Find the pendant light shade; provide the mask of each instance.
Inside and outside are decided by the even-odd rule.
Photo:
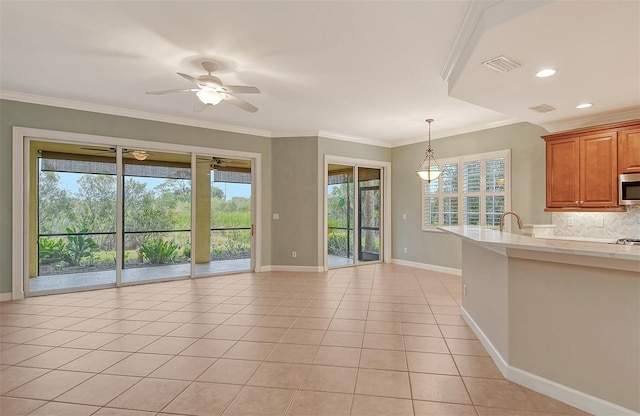
[[[427,148],[425,157],[419,167],[416,173],[421,179],[425,181],[430,182],[438,178],[442,174],[442,170],[440,166],[434,156],[434,153],[431,147],[431,123],[435,120],[431,119],[427,119],[426,121],[429,125],[428,147]]]

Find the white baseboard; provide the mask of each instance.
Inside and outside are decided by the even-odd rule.
[[[514,367],[509,367],[509,375],[508,379],[516,383],[570,405],[592,414],[599,416],[640,416],[640,413],[634,411],[577,390]]]
[[[550,380],[509,365],[506,361],[463,307],[461,307],[461,314],[463,318],[471,328],[492,358],[498,368],[507,379],[530,389],[558,400],[589,413],[599,416],[640,416],[640,413],[634,411],[591,395],[582,392]]]
[[[260,272],[276,271],[293,272],[324,272],[324,266],[299,266],[277,265],[270,265],[268,266],[264,266],[260,267]]]
[[[504,377],[508,379],[509,371],[509,367],[507,362],[480,328],[473,319],[463,307],[460,307],[461,315],[476,335],[485,348]]]
[[[391,262],[398,265],[411,267],[415,268],[428,270],[456,275],[461,276],[461,269],[452,268],[429,264],[409,261],[405,260],[397,259],[391,259]]]
[[[0,293],[0,302],[13,300],[13,296],[12,292],[3,292],[5,293]]]

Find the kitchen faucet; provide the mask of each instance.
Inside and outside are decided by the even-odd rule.
[[[510,211],[503,213],[500,218],[499,229],[500,232],[503,232],[504,224],[504,220],[506,216],[510,214],[515,216],[516,218],[519,229],[523,229],[525,227],[524,226],[521,219],[519,215],[514,212]]]

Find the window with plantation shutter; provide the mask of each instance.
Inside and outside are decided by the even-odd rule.
[[[469,155],[453,158],[444,159],[439,162],[444,172],[437,180],[430,182],[423,181],[423,209],[423,217],[422,230],[429,230],[441,225],[446,226],[465,225],[498,227],[500,215],[510,209],[510,150]]]

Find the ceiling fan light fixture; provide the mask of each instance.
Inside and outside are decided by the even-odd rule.
[[[196,92],[198,99],[203,103],[209,105],[216,105],[221,102],[224,98],[224,96],[213,89],[206,88],[200,90]]]
[[[131,152],[132,156],[137,160],[142,161],[146,160],[149,155],[146,151],[139,150],[135,150]]]
[[[427,148],[425,157],[419,167],[416,173],[422,180],[429,182],[435,180],[442,174],[442,170],[439,164],[435,158],[433,150],[431,147],[431,123],[435,120],[431,119],[427,119],[426,121],[429,125],[428,147]]]

